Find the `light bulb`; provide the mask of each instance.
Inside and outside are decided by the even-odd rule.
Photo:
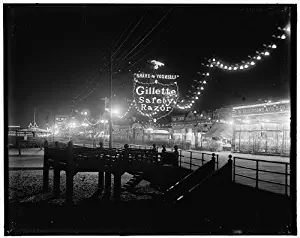
[[[281,39],[286,39],[286,36],[283,34],[281,37]]]
[[[274,43],[272,46],[273,49],[277,48],[277,47]]]
[[[227,69],[227,66],[225,66],[224,69]]]
[[[197,95],[195,98],[196,99],[198,99]]]
[[[269,52],[267,51],[265,52],[264,53],[265,56],[269,56]]]
[[[221,64],[220,67],[223,67],[223,64]]]
[[[211,67],[213,67],[212,63],[210,66]]]
[[[240,69],[243,69],[245,67],[241,66],[240,65]]]
[[[214,61],[215,61],[214,57],[213,60]]]
[[[219,60],[217,63],[218,64],[220,64]]]
[[[227,68],[230,70],[233,68],[231,67]]]
[[[209,76],[209,73],[206,73],[206,76]]]
[[[206,84],[206,81],[204,79],[203,84]]]
[[[237,70],[237,67],[234,67],[234,70]]]
[[[287,27],[286,30],[288,32],[290,32],[290,27]]]
[[[248,68],[248,65],[245,65],[244,68]]]
[[[255,62],[253,61],[249,64],[254,65],[255,65]]]
[[[199,95],[202,93],[200,92],[196,93]]]
[[[262,58],[259,56],[257,56],[257,60],[260,60]]]
[[[201,86],[201,90],[204,90],[203,86],[202,88]]]

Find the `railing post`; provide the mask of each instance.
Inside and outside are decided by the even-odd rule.
[[[49,183],[49,172],[48,155],[48,142],[49,141],[45,140],[44,145],[44,153],[43,170],[43,190],[44,192],[48,192],[49,185],[48,181]]]
[[[217,171],[219,167],[219,154],[216,155],[217,159]],[[231,162],[232,164],[232,161]]]
[[[71,141],[69,141],[68,146],[68,161],[66,175],[66,199],[68,204],[72,203],[73,189],[73,178],[75,170],[75,163],[73,159],[73,142]]]
[[[256,188],[258,188],[258,170],[259,166],[258,168],[259,164],[259,160],[257,160],[256,163]]]
[[[235,182],[235,169],[236,161],[234,156],[233,161],[233,182]],[[230,154],[230,156],[231,156],[231,155]]]
[[[228,180],[231,184],[232,182],[232,174],[233,176],[234,179],[234,172],[232,173],[232,172],[234,169],[235,163],[232,167],[232,155],[229,155],[228,158],[229,158],[228,163]],[[235,162],[235,159],[234,160]]]
[[[192,151],[190,151],[190,170],[192,170]]]
[[[180,168],[182,163],[182,157],[181,159],[182,155],[182,150],[180,150]]]
[[[288,195],[288,190],[287,192],[288,184],[288,164],[285,164],[285,195]]]
[[[212,157],[213,165],[212,163],[213,170],[214,172],[215,168],[215,153],[212,153]]]
[[[204,153],[202,153],[202,167],[204,163]]]

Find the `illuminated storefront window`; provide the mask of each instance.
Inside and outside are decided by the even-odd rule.
[[[281,102],[262,104],[233,108],[234,111],[235,125],[233,140],[233,150],[236,152],[269,154],[280,155],[289,155],[290,151],[290,108],[289,101],[281,101]]]

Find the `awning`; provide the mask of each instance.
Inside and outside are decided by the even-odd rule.
[[[233,133],[232,129],[232,125],[223,123],[215,123],[211,128],[205,135],[204,133],[204,137],[215,137],[230,138],[232,137],[232,133]]]

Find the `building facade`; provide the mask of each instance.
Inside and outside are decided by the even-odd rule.
[[[262,154],[276,155],[289,156],[290,152],[290,104],[288,100],[283,100],[285,101],[274,102],[237,107],[233,107],[234,129],[232,143],[232,150],[235,152]]]

